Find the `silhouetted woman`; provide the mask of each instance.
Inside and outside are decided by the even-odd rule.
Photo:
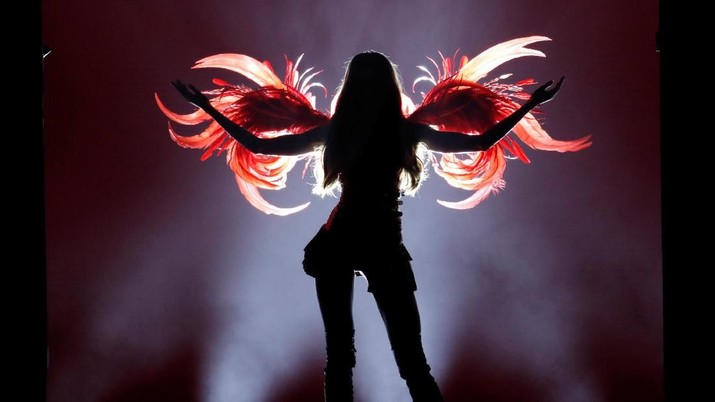
[[[333,116],[328,123],[298,135],[288,135],[271,138],[259,138],[235,123],[214,108],[207,97],[194,87],[177,80],[173,84],[186,100],[204,110],[234,138],[253,153],[275,155],[302,155],[323,146],[323,188],[329,190],[336,187],[340,189],[340,199],[327,220],[306,247],[303,265],[306,273],[315,278],[316,290],[325,330],[326,354],[324,393],[326,402],[349,402],[353,400],[352,373],[355,364],[354,331],[352,309],[354,277],[358,275],[364,277],[380,311],[401,377],[405,380],[413,401],[443,401],[440,390],[431,373],[422,347],[420,318],[414,294],[416,287],[409,254],[402,241],[400,198],[404,191],[414,191],[421,183],[423,166],[416,150],[421,142],[434,152],[462,152],[486,150],[499,141],[533,108],[552,99],[560,89],[563,78],[557,83],[549,82],[535,90],[528,101],[513,113],[480,135],[438,131],[426,125],[409,121],[403,116],[401,99],[402,89],[396,69],[386,56],[377,52],[364,52],[353,57],[346,70]]]

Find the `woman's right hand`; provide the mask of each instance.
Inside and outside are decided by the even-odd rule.
[[[199,90],[192,85],[188,85],[188,86],[181,81],[177,79],[177,80],[170,82],[184,98],[189,102],[193,104],[198,107],[203,109],[210,105],[209,99]]]
[[[552,79],[534,91],[529,101],[535,106],[545,103],[553,99],[559,91],[563,82],[565,77],[561,77],[561,79],[555,85]]]

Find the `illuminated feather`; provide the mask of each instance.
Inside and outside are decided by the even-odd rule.
[[[495,45],[471,59],[462,56],[457,63],[458,56],[446,57],[440,53],[441,64],[428,57],[437,73],[423,66],[418,67],[426,74],[413,81],[413,92],[417,84],[426,83],[433,84],[427,93],[422,92],[423,100],[407,119],[430,125],[441,131],[454,131],[472,135],[479,135],[522,106],[516,100],[528,100],[531,96],[523,90],[525,86],[536,84],[531,78],[521,80],[514,84],[505,84],[500,81],[510,78],[512,74],[505,74],[484,83],[479,82],[493,69],[510,60],[526,56],[546,57],[543,52],[525,47],[533,43],[551,40],[543,36],[529,36],[508,41]],[[517,141],[509,134],[487,151],[456,154],[437,154],[428,150],[429,159],[436,173],[443,178],[452,186],[474,192],[470,197],[456,202],[438,201],[441,205],[456,209],[465,209],[474,207],[505,186],[503,176],[508,159],[517,159],[530,164],[529,159]],[[575,152],[591,146],[590,135],[575,140],[565,141],[554,140],[542,127],[533,113],[528,113],[512,130],[518,139],[532,149],[562,152]]]
[[[234,85],[221,79],[211,81],[219,88],[204,91],[213,106],[233,121],[260,138],[299,134],[309,129],[326,123],[329,117],[315,109],[315,98],[309,91],[314,88],[326,89],[319,83],[310,81],[318,74],[309,69],[301,74],[297,68],[302,55],[295,64],[286,57],[286,74],[283,81],[278,78],[269,62],[260,62],[250,56],[226,53],[210,56],[197,61],[193,68],[215,68],[233,71],[258,84],[259,88],[252,88],[242,85]],[[284,216],[303,210],[310,202],[293,207],[277,207],[264,199],[259,190],[279,190],[285,188],[288,174],[299,160],[307,159],[309,155],[291,156],[257,155],[249,151],[232,137],[216,122],[212,121],[199,134],[188,136],[179,135],[169,124],[169,137],[181,147],[204,150],[201,160],[226,152],[226,163],[233,173],[242,195],[255,207],[264,213]],[[170,111],[155,93],[155,99],[161,111],[172,121],[187,126],[194,126],[210,121],[210,116],[200,109],[188,114],[181,114]]]
[[[413,93],[418,84],[430,84],[429,92],[422,92],[422,101],[416,105],[407,94],[402,94],[402,113],[410,120],[430,125],[441,131],[455,131],[470,135],[479,135],[519,108],[531,96],[523,88],[537,83],[531,78],[522,79],[513,84],[505,83],[513,74],[503,74],[486,82],[487,75],[505,62],[525,56],[546,57],[543,52],[526,46],[551,39],[544,36],[529,36],[503,42],[489,48],[471,59],[456,52],[449,58],[439,52],[440,61],[427,57],[433,68],[417,66],[424,74],[412,83]],[[261,62],[244,54],[222,53],[198,60],[192,68],[214,68],[232,71],[257,84],[257,88],[234,84],[216,77],[212,81],[216,88],[202,91],[218,111],[258,137],[267,138],[284,135],[297,135],[328,122],[336,104],[337,96],[330,100],[330,111],[326,113],[316,110],[313,89],[320,89],[327,98],[327,90],[321,83],[312,81],[321,71],[308,68],[301,72],[298,68],[303,56],[299,56],[294,62],[286,57],[284,79],[279,79],[269,61]],[[525,163],[531,163],[521,144],[537,150],[564,152],[576,152],[591,146],[590,135],[567,141],[555,140],[544,130],[536,116],[541,112],[535,109],[515,125],[512,132],[486,151],[449,154],[427,151],[428,162],[435,172],[453,187],[473,192],[469,197],[457,202],[438,200],[441,205],[455,209],[472,208],[506,186],[503,177],[508,160],[517,159]],[[233,173],[242,195],[256,208],[267,214],[289,215],[307,208],[309,202],[293,207],[277,207],[264,199],[259,190],[279,190],[285,188],[288,174],[298,161],[305,160],[304,174],[309,163],[319,156],[314,152],[298,156],[254,155],[229,135],[201,109],[185,114],[173,112],[154,94],[159,109],[173,122],[185,126],[207,125],[196,135],[180,136],[169,122],[168,129],[171,139],[181,147],[204,150],[201,161],[226,152],[226,163]]]

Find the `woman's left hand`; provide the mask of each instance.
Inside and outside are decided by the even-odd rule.
[[[209,99],[199,90],[192,85],[188,85],[188,86],[181,81],[177,79],[177,80],[170,82],[184,98],[189,102],[202,109],[210,105]]]

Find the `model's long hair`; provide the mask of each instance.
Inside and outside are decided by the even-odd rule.
[[[336,101],[330,124],[330,130],[322,153],[322,184],[316,192],[323,195],[332,193],[340,187],[339,174],[349,169],[356,169],[362,158],[366,157],[369,146],[398,146],[397,152],[380,154],[399,159],[394,161],[400,169],[400,189],[409,194],[417,190],[423,178],[423,163],[417,154],[417,144],[407,139],[402,130],[405,122],[402,105],[402,84],[396,67],[384,54],[374,51],[367,51],[356,55],[350,60],[337,94]]]

